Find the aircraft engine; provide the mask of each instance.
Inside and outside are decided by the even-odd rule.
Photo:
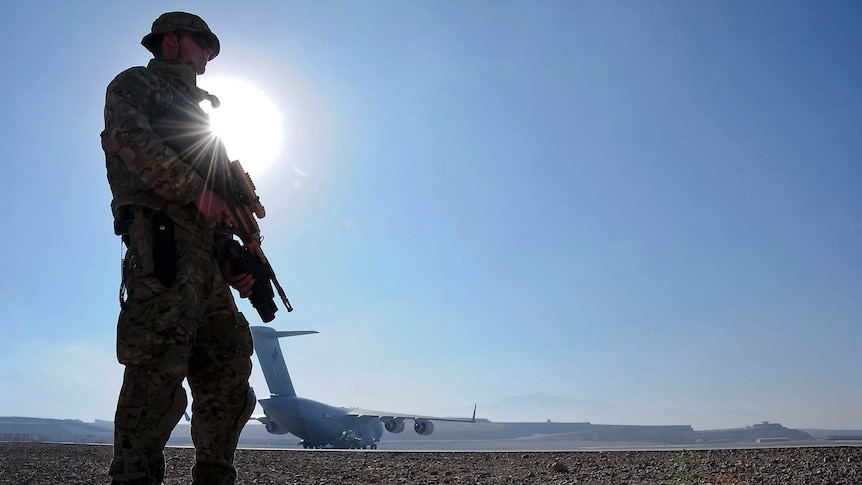
[[[400,433],[404,431],[405,427],[404,420],[400,418],[394,419],[388,419],[384,421],[385,428],[388,432],[395,433]]]
[[[414,425],[414,431],[421,435],[429,435],[433,432],[434,426],[432,421],[424,419],[416,419]]]
[[[280,426],[275,421],[269,420],[265,424],[266,431],[272,434],[276,434],[281,435],[286,434],[289,432]]]

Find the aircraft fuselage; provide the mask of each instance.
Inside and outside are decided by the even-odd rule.
[[[268,399],[260,399],[259,401],[269,421],[263,421],[269,432],[277,434],[288,432],[302,439],[304,447],[316,448],[321,447],[349,447],[341,438],[345,431],[352,431],[361,441],[361,447],[376,447],[382,436],[384,427],[382,422],[378,417],[348,415],[346,409],[329,405],[306,398],[282,396],[273,396]]]

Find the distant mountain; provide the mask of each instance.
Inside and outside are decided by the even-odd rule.
[[[490,404],[479,404],[477,414],[494,422],[586,422],[594,424],[636,425],[690,425],[697,429],[707,430],[714,429],[735,429],[744,423],[761,422],[761,416],[754,416],[744,410],[667,408],[600,401],[574,399],[540,393],[508,397]],[[702,424],[709,423],[708,427]]]
[[[778,423],[763,422],[740,428],[695,431],[688,425],[630,425],[556,421],[492,422],[477,419],[477,423],[436,421],[434,435],[423,437],[409,431],[396,434],[386,433],[383,443],[393,449],[506,450],[575,449],[579,447],[644,447],[693,444],[698,445],[746,443],[751,444],[784,442],[839,441],[862,440],[862,431],[846,430],[816,430],[815,437],[803,431],[786,428]],[[0,441],[28,441],[94,443],[109,443],[113,442],[112,423],[105,421],[86,423],[76,420],[45,419],[22,417],[0,417]],[[241,446],[298,447],[299,439],[291,435],[274,435],[267,433],[263,425],[252,424],[244,428],[241,438]],[[173,431],[170,443],[175,446],[188,446],[191,442],[189,425],[181,422]],[[545,401],[570,406],[570,400],[541,395],[537,401],[526,399],[503,400],[518,406]]]
[[[758,442],[758,440],[795,441],[811,441],[815,439],[813,436],[806,432],[795,429],[790,429],[783,426],[779,423],[763,422],[742,428],[737,428],[713,430],[704,430],[696,432],[700,440],[705,443],[715,443]]]
[[[852,430],[816,429],[806,429],[808,428],[799,430],[807,433],[816,439],[839,440],[843,439],[862,440],[862,429]]]
[[[0,417],[0,441],[53,441],[68,442],[109,443],[113,442],[113,423],[106,424],[96,423],[85,423],[76,419],[49,419],[25,417]]]

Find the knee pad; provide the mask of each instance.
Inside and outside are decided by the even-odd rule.
[[[245,405],[241,413],[238,417],[236,422],[237,436],[238,436],[253,413],[256,405],[256,396],[252,387],[249,387],[247,391]]]
[[[188,402],[186,391],[182,386],[178,386],[175,390],[173,399],[171,404],[158,424],[158,429],[163,433],[170,433],[174,428],[183,416],[187,408]]]

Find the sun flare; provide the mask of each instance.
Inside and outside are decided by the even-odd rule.
[[[235,78],[225,77],[215,77],[201,82],[201,87],[219,98],[220,104],[219,108],[213,108],[209,102],[203,101],[202,106],[209,114],[213,132],[223,140],[230,160],[239,160],[246,171],[253,175],[261,173],[277,159],[281,148],[282,134],[281,114],[276,106],[265,93],[252,84]]]

